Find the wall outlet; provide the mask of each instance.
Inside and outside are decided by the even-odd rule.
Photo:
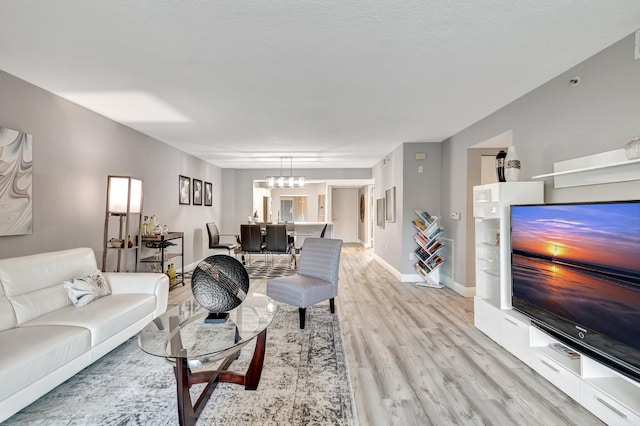
[[[412,261],[414,260],[414,252],[410,252],[409,255],[409,260]]]
[[[418,173],[423,173],[424,169],[423,166],[418,166]]]
[[[451,215],[451,219],[454,220],[461,220],[461,212],[452,212]]]

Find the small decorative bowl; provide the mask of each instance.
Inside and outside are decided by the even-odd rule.
[[[640,158],[640,137],[637,137],[626,143],[624,147],[627,158],[629,160]]]

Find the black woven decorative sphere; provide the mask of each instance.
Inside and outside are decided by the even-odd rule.
[[[235,258],[225,255],[214,255],[205,259],[198,264],[192,275],[191,287],[195,299],[201,306],[213,313],[222,313],[234,309],[244,301],[249,288],[249,276],[243,265]]]

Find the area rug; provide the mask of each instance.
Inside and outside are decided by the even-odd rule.
[[[251,264],[245,266],[251,279],[267,279],[291,275],[293,275],[298,271],[292,267],[290,255],[278,255],[274,256],[273,262],[269,262],[269,266],[265,264],[264,259],[256,260],[257,255],[254,255]]]
[[[198,425],[350,425],[357,424],[352,392],[344,355],[342,336],[338,316],[330,314],[328,303],[307,308],[307,330],[299,330],[298,308],[280,304],[273,322],[268,330],[265,360],[261,379],[257,391],[247,391],[241,386],[225,383],[217,387],[198,420]],[[6,421],[10,425],[178,425],[175,381],[171,367],[164,359],[146,354],[138,348],[136,339],[132,338],[98,361],[76,375]],[[232,370],[244,372],[248,366],[254,346],[252,342],[243,349],[240,358],[231,365]],[[204,384],[192,387],[192,400],[196,400]]]

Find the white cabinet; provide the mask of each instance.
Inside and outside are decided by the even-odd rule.
[[[500,311],[499,326],[499,343],[510,352],[525,363],[530,364],[530,320],[520,313],[510,310]]]
[[[529,330],[530,322],[525,316],[511,310],[510,239],[510,223],[509,206],[512,204],[543,203],[543,182],[515,182],[513,183],[498,183],[474,187],[473,196],[474,203],[475,231],[476,294],[474,302],[474,325],[489,337],[504,347],[524,362],[530,363],[529,342]]]

